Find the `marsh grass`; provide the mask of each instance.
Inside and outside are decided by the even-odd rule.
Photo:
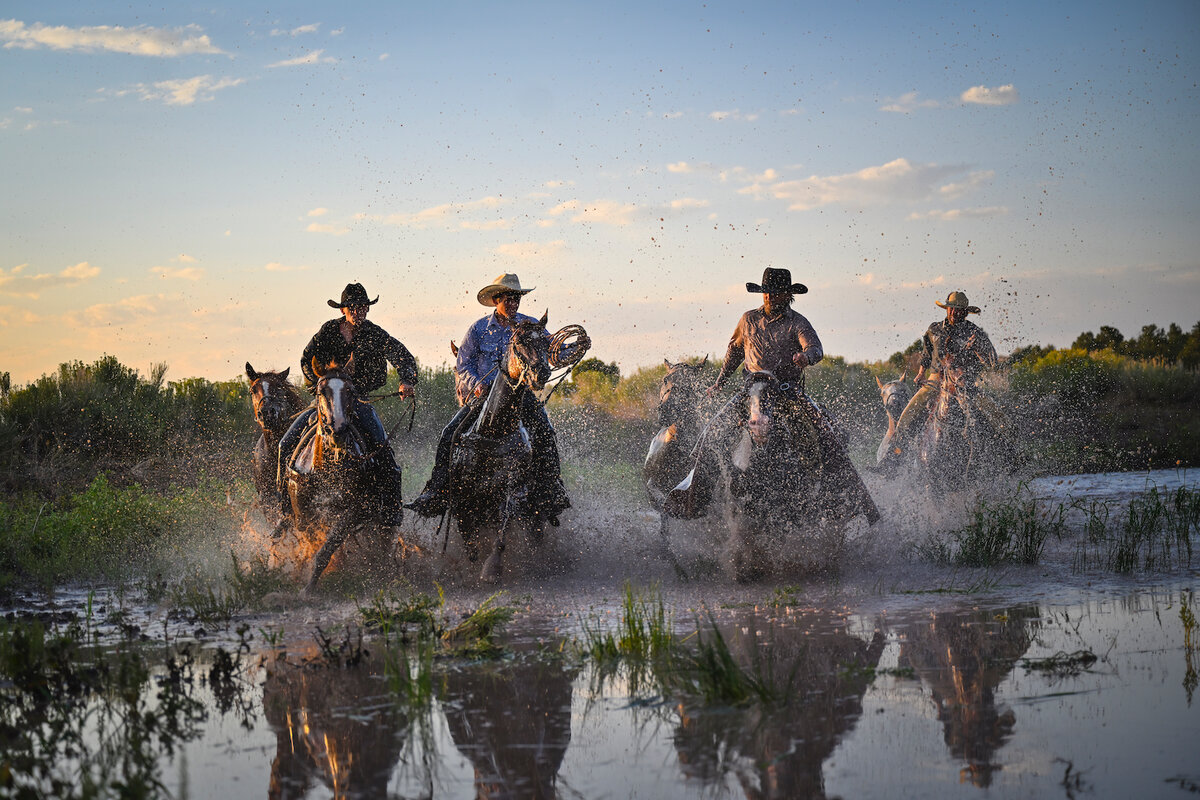
[[[445,630],[441,638],[448,650],[458,656],[495,657],[501,654],[503,650],[497,641],[496,636],[515,616],[515,610],[512,606],[502,605],[498,601],[504,592],[497,592],[489,597],[455,626]]]
[[[439,615],[444,611],[445,599],[441,585],[436,585],[437,597],[421,593],[412,593],[405,598],[381,589],[366,606],[360,605],[359,612],[364,624],[371,630],[378,631],[389,641],[394,635],[402,645],[441,637],[445,633],[446,623]]]
[[[236,615],[246,610],[260,607],[262,601],[268,594],[284,590],[293,583],[283,569],[269,566],[265,559],[259,555],[243,563],[230,551],[230,570],[214,581],[210,576],[195,574],[186,577],[173,586],[164,584],[154,592],[161,592],[171,607],[171,614],[195,621],[213,623],[227,623]]]
[[[14,797],[169,797],[160,772],[160,764],[198,734],[206,715],[204,703],[196,697],[198,686],[205,681],[232,706],[244,684],[239,683],[240,650],[202,673],[190,648],[169,650],[163,661],[154,665],[147,655],[158,648],[133,638],[100,645],[90,619],[52,631],[35,621],[0,621],[0,776],[0,795]]]
[[[1200,491],[1181,486],[1173,492],[1161,492],[1155,487],[1129,501],[1121,528],[1108,534],[1100,545],[1104,549],[1103,560],[1105,568],[1118,573],[1130,573],[1140,569],[1150,571],[1175,567],[1190,567],[1193,553],[1192,537],[1200,532]]]
[[[935,563],[974,567],[989,567],[1004,564],[1038,564],[1049,538],[1062,539],[1066,532],[1067,508],[1064,504],[1048,502],[1033,496],[1027,485],[1021,483],[1013,497],[995,501],[981,499],[972,511],[970,521],[962,527],[951,532],[948,539],[943,535],[934,533],[912,546],[912,552],[919,558]]]

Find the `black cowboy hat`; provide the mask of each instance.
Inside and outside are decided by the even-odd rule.
[[[807,293],[808,289],[805,285],[798,283],[793,283],[789,269],[767,268],[764,271],[761,285],[748,282],[746,284],[747,291],[751,293],[779,293],[802,294]]]
[[[368,300],[368,295],[364,287],[359,283],[353,283],[346,286],[341,295],[341,301],[328,300],[328,306],[335,308],[355,307],[372,305],[380,301],[378,296],[373,300]]]

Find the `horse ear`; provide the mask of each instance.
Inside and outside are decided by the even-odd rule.
[[[548,320],[548,308],[539,321],[539,324],[543,327],[547,326]]]
[[[878,376],[875,376],[876,383],[880,390],[881,389],[882,389],[884,384],[883,383]]]
[[[323,378],[326,370],[318,361],[315,355],[312,359],[312,365],[313,373],[319,378]]]
[[[245,371],[248,378],[252,382],[258,379],[259,375],[253,368],[250,362],[246,362],[245,367]]]
[[[699,366],[702,368],[707,365],[708,359],[708,354],[706,353],[702,361],[701,361]]]
[[[669,370],[671,369],[673,365],[671,363],[668,359],[664,358],[663,361],[664,364],[667,368]]]
[[[454,356],[457,357],[459,350],[459,348],[452,339],[450,342],[450,348]]]
[[[905,369],[902,373],[901,378],[900,376],[900,381],[903,382],[906,380],[907,376],[907,370]]]
[[[286,368],[278,375],[281,380],[286,380],[290,372],[290,366]]]

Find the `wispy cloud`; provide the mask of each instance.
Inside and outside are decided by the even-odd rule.
[[[920,99],[918,92],[914,91],[902,95],[892,100],[881,108],[882,111],[895,113],[910,113],[918,109],[935,108],[940,106],[939,102],[931,99],[925,100]]]
[[[738,193],[787,201],[789,210],[804,211],[828,205],[863,206],[901,201],[912,202],[935,196],[937,187],[953,175],[963,172],[962,165],[914,164],[901,157],[880,166],[867,167],[856,172],[829,176],[814,175],[801,180],[775,180],[775,171],[769,170],[741,189]]]
[[[1004,206],[989,206],[983,207],[953,209],[943,210],[931,210],[923,212],[915,212],[909,215],[908,220],[927,220],[954,221],[964,219],[984,219],[1007,215],[1009,209]]]
[[[320,223],[314,222],[309,224],[306,228],[307,232],[330,234],[328,235],[341,236],[345,235],[351,231],[349,227],[343,224],[329,223]]]
[[[710,205],[710,201],[687,197],[673,200],[669,203],[670,208],[676,210],[706,208]]]
[[[938,193],[941,197],[949,199],[957,198],[991,182],[995,175],[994,170],[971,172],[966,181],[948,183],[938,188]]]
[[[269,68],[287,67],[311,65],[322,63],[336,63],[337,59],[330,56],[323,56],[324,50],[318,49],[297,57],[283,60],[269,64]]]
[[[549,215],[554,217],[563,216],[573,222],[584,224],[591,223],[606,224],[620,227],[630,225],[637,210],[637,205],[605,200],[599,200],[586,203],[576,200],[571,200],[560,204],[549,210]]]
[[[178,263],[196,263],[197,259],[189,255],[181,253],[172,260]]]
[[[204,277],[205,272],[202,268],[192,267],[153,267],[148,270],[151,275],[156,275],[164,279],[178,279],[194,281],[198,281]]]
[[[42,293],[53,289],[74,287],[98,275],[101,270],[85,261],[65,268],[57,273],[27,274],[26,269],[29,264],[22,264],[7,270],[0,268],[0,294],[15,297],[30,299],[38,299]]]
[[[692,165],[685,161],[681,161],[679,162],[671,163],[667,164],[668,171],[672,173],[683,174],[693,173],[695,169]]]
[[[80,311],[67,313],[63,318],[67,325],[83,328],[94,328],[125,325],[157,316],[160,309],[165,307],[167,298],[164,294],[146,294],[125,298],[115,303],[103,303],[90,306]]]
[[[420,229],[438,226],[465,228],[469,225],[487,224],[471,217],[471,215],[481,211],[489,211],[500,207],[504,203],[499,197],[489,196],[478,200],[461,203],[449,203],[431,207],[414,213],[398,212],[381,217],[359,215],[367,219],[378,219],[388,225]]]
[[[319,217],[328,214],[328,209],[323,207],[317,207],[307,212],[307,217]]]
[[[286,265],[279,262],[269,262],[264,266],[264,270],[270,272],[281,272],[304,271],[310,268],[306,265]]]
[[[128,89],[113,90],[101,89],[100,93],[120,97],[133,93],[138,95],[143,101],[161,101],[168,105],[189,106],[198,101],[205,102],[213,100],[216,92],[241,85],[246,82],[244,78],[224,78],[216,79],[209,75],[201,75],[192,78],[167,80],[149,84],[138,84]]]
[[[529,242],[511,243],[498,246],[494,251],[498,254],[516,260],[529,261],[559,257],[565,250],[566,245],[564,240],[555,240],[548,242]]]
[[[282,29],[273,29],[269,34],[274,37],[283,36],[295,37],[307,34],[318,32],[321,23],[314,23],[296,27],[288,30]]]
[[[756,121],[760,114],[751,112],[744,113],[737,109],[733,110],[720,110],[709,112],[708,117],[713,120],[720,122],[730,120]]]
[[[1019,93],[1012,83],[1002,86],[991,88],[982,85],[973,87],[963,92],[960,98],[963,103],[993,106],[1002,106],[1016,104],[1019,100]]]
[[[174,57],[197,54],[222,54],[198,25],[190,25],[179,28],[157,28],[146,26],[127,28],[119,26],[89,26],[74,28],[63,26],[48,26],[38,22],[30,25],[14,19],[0,20],[0,40],[5,48],[35,49],[44,48],[65,51],[94,52],[109,52],[157,57]]]

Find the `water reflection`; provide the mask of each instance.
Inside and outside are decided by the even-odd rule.
[[[571,712],[572,686],[577,670],[560,659],[525,653],[504,662],[465,665],[451,669],[439,678],[437,693],[454,745],[473,765],[476,798],[557,798],[557,775],[571,740]]]
[[[1015,661],[1028,651],[1039,616],[1038,606],[1026,605],[1007,609],[963,612],[953,611],[936,613],[927,623],[914,625],[906,630],[900,649],[899,667],[911,667],[930,691],[943,729],[944,739],[953,757],[967,764],[960,770],[960,779],[980,787],[991,786],[994,771],[998,771],[997,752],[1013,735],[1016,719],[1012,709],[996,702],[996,688],[1011,672]]]
[[[719,785],[733,776],[747,798],[824,797],[822,765],[848,730],[852,729],[861,715],[863,697],[874,676],[874,669],[884,648],[884,637],[878,629],[865,637],[852,634],[846,620],[828,612],[799,613],[780,623],[749,609],[719,626],[733,654],[741,664],[761,663],[760,673],[786,694],[778,704],[756,704],[743,708],[715,708],[686,699],[680,702],[674,743],[684,776]]]
[[[348,669],[306,667],[284,663],[271,666],[264,687],[263,705],[265,717],[276,735],[276,754],[272,764],[268,796],[274,800],[306,797],[313,786],[324,785],[334,798],[360,797],[365,798],[386,797],[390,773],[400,758],[408,722],[406,715],[387,694],[381,680],[365,666]]]

